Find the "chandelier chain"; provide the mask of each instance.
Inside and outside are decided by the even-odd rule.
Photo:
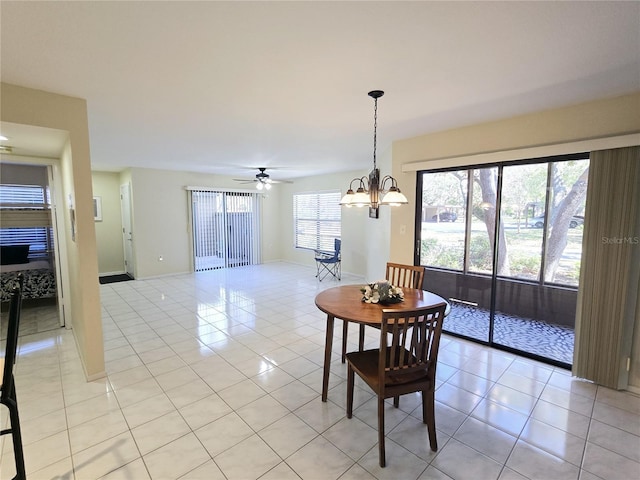
[[[373,155],[374,171],[377,167],[376,162],[376,155],[377,133],[377,103],[378,99],[374,97],[374,126],[373,147]]]

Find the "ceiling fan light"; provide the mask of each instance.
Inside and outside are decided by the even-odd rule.
[[[256,185],[256,187],[258,190],[262,190],[264,188],[264,184],[260,181],[258,181]]]
[[[270,190],[272,185],[270,184],[272,183],[268,182],[264,184],[264,186],[266,190]]]

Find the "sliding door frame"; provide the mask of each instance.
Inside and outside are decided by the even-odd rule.
[[[529,358],[562,368],[571,369],[571,364],[494,342],[494,329],[499,277],[497,273],[499,249],[499,233],[502,209],[503,171],[505,167],[588,159],[589,152],[570,154],[500,162],[465,165],[427,170],[416,171],[415,236],[414,265],[421,265],[422,215],[423,179],[425,173],[438,173],[464,170],[468,171],[491,168],[497,168],[496,205],[496,213],[494,227],[494,241],[492,253],[492,264],[488,340],[483,340],[468,336],[461,333],[446,331],[447,334]],[[468,175],[467,182],[468,186],[465,207],[465,244],[462,275],[469,275],[469,243],[468,238],[472,215],[471,202],[473,183],[473,175]],[[555,286],[558,284],[544,281],[544,272],[547,242],[546,227],[543,232],[541,250],[541,260],[539,276],[537,281],[526,280],[524,283]],[[431,267],[425,265],[426,273],[430,270],[446,272],[451,271],[459,272],[441,267]],[[545,211],[547,216],[549,211],[550,197],[548,192],[545,197]],[[547,189],[550,183],[550,169],[547,173]],[[561,288],[573,289],[574,287],[557,285]],[[513,279],[518,282],[522,279]],[[477,274],[483,276],[487,274]]]
[[[207,187],[186,187],[189,197],[188,205],[189,211],[189,224],[191,233],[192,263],[192,267],[193,271],[205,271],[222,268],[226,268],[243,265],[261,264],[262,260],[261,243],[261,231],[260,194],[252,190],[228,189],[222,189]],[[223,214],[224,233],[220,235],[224,237],[224,265],[213,268],[196,269],[196,224],[194,216],[195,212],[193,205],[194,201],[194,192],[199,192],[215,194],[222,196],[222,210],[216,213]],[[250,261],[246,262],[229,262],[229,243],[231,234],[229,229],[227,196],[240,196],[250,198],[252,207],[251,214],[251,227],[253,234],[251,239],[247,242],[243,242],[244,247],[249,246]]]

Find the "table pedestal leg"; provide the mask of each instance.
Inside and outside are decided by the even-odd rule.
[[[347,345],[348,329],[348,322],[345,320],[343,320],[343,325],[342,346],[342,353],[341,360],[343,364],[346,362],[346,349]]]
[[[331,315],[327,315],[326,335],[325,350],[324,367],[323,372],[322,399],[323,403],[327,401],[328,388],[330,368],[332,349],[333,336],[334,322],[334,317]]]

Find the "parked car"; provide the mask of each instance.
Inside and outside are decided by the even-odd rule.
[[[449,211],[444,211],[432,217],[432,221],[438,221],[438,217],[440,222],[455,222],[457,219],[457,215],[455,212]]]
[[[584,217],[580,216],[573,216],[569,224],[569,228],[575,228],[579,226],[584,224]],[[541,229],[544,225],[544,215],[536,217],[531,219],[533,226]]]

